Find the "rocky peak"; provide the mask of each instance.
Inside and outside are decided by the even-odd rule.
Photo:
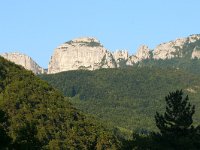
[[[129,56],[128,51],[126,50],[116,50],[116,51],[112,53],[112,54],[117,65],[117,67],[119,67],[123,64],[124,65],[127,60]]]
[[[190,36],[186,38],[179,38],[173,41],[168,42],[160,44],[152,51],[145,45],[140,46],[137,51],[135,55],[129,55],[127,50],[118,50],[112,53],[107,50],[100,42],[98,39],[91,37],[85,37],[77,38],[62,44],[55,49],[48,66],[48,74],[55,73],[64,71],[73,70],[83,69],[92,70],[103,68],[108,68],[125,67],[128,65],[132,65],[146,59],[170,59],[176,57],[192,58],[192,59],[196,58],[200,59],[200,34],[190,35]],[[23,54],[17,53],[6,53],[1,56],[20,65],[29,70],[32,70],[35,74],[39,74],[45,71],[40,67],[29,57]]]
[[[176,40],[161,44],[156,47],[153,52],[153,58],[156,59],[170,59],[176,57],[183,57],[184,55],[183,56],[183,51],[182,51],[187,44],[188,46],[188,44],[196,42],[198,40],[200,40],[200,35],[198,34],[196,35],[192,35],[186,38],[182,38],[176,39]]]
[[[191,34],[188,38],[188,39],[190,43],[194,43],[195,41],[200,40],[200,34],[193,34],[192,36]]]
[[[128,59],[129,55],[128,56],[128,51],[126,50],[116,50],[116,51],[112,53],[115,60],[118,61],[120,59],[126,59],[124,60]]]
[[[139,59],[137,60],[140,61],[144,59],[149,59],[150,57],[150,49],[147,47],[149,46],[143,45],[139,47],[135,56]]]
[[[188,39],[178,39],[175,41],[169,41],[171,42],[161,44],[156,47],[153,52],[153,58],[156,59],[170,59],[176,57],[180,56],[179,55],[179,49],[182,49],[187,40]]]
[[[32,58],[24,54],[22,54],[17,52],[14,52],[10,53],[6,53],[0,54],[1,56],[10,61],[15,63],[16,64],[23,66],[25,69],[30,70],[34,73],[36,74],[40,74],[44,73],[44,69],[39,66],[36,62],[32,60]]]
[[[98,40],[94,38],[90,38],[86,37],[87,38],[79,38],[66,42],[55,49],[53,56],[52,56],[49,64],[48,71],[49,74],[54,73],[71,70],[85,69],[89,70],[93,70],[101,68],[114,68],[116,65],[114,61],[114,59],[111,53],[104,48]]]
[[[126,65],[133,65],[133,64],[138,62],[142,60],[151,58],[150,52],[150,48],[149,50],[148,46],[144,45],[141,45],[138,49],[135,55],[130,56],[127,61]]]

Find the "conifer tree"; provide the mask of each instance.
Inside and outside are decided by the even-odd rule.
[[[193,122],[192,116],[194,115],[195,111],[195,106],[190,104],[188,101],[189,101],[188,95],[184,97],[183,95],[183,91],[181,90],[177,90],[177,91],[169,93],[169,95],[165,97],[166,103],[167,104],[165,113],[163,115],[157,112],[155,116],[156,124],[157,127],[159,128],[160,132],[159,134],[155,134],[157,138],[160,142],[162,148],[179,149],[196,149],[200,148],[200,144],[199,139],[200,137],[198,133],[198,127],[195,128],[192,124]]]
[[[176,92],[172,92],[167,96],[165,98],[167,104],[166,108],[166,112],[162,115],[157,112],[155,118],[157,127],[159,128],[162,135],[169,135],[184,136],[186,135],[194,128],[192,124],[193,122],[193,121],[192,117],[195,112],[195,106],[190,104],[188,101],[189,100],[188,95],[185,97],[183,97],[183,93],[182,90],[177,90]]]

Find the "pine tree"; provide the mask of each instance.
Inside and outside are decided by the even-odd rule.
[[[159,128],[160,132],[159,134],[155,134],[156,136],[161,142],[162,147],[173,149],[196,149],[200,148],[199,146],[200,146],[198,141],[200,136],[197,132],[199,127],[196,128],[192,125],[193,121],[192,116],[194,115],[195,111],[195,106],[190,104],[188,101],[189,101],[188,95],[184,97],[183,96],[183,91],[181,90],[177,90],[177,91],[169,93],[169,95],[165,97],[166,103],[167,104],[165,113],[163,115],[156,112],[155,118],[156,122],[156,126]]]
[[[194,128],[192,125],[193,122],[192,117],[195,112],[195,108],[194,104],[193,106],[187,101],[189,100],[188,95],[184,98],[183,99],[183,94],[182,90],[178,90],[175,92],[170,93],[167,97],[166,95],[165,99],[167,104],[166,109],[166,113],[165,111],[164,115],[160,115],[157,111],[155,118],[157,127],[159,128],[162,135],[169,135],[184,136],[188,134],[188,131],[192,130]]]

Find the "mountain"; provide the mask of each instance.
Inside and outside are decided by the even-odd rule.
[[[195,58],[195,57],[199,58],[199,54],[198,51],[200,44],[200,34],[195,34],[197,35],[192,35],[186,38],[180,38],[174,41],[172,41],[158,45],[153,51],[153,58],[156,59],[169,59],[177,57],[183,58],[186,57],[191,58]]]
[[[32,60],[32,58],[24,54],[18,53],[19,52],[14,52],[12,53],[6,53],[0,54],[0,55],[6,59],[15,63],[24,67],[25,69],[30,70],[34,73],[37,74],[41,74],[45,72],[44,69],[39,66],[36,62]]]
[[[139,131],[143,128],[146,130],[155,130],[154,116],[157,111],[161,112],[164,110],[165,102],[164,97],[171,91],[182,88],[185,93],[189,94],[190,100],[196,106],[195,123],[199,122],[200,114],[200,79],[198,75],[187,72],[180,69],[172,68],[143,67],[132,66],[134,67],[107,69],[101,69],[93,71],[80,70],[78,71],[70,71],[48,75],[40,75],[39,77],[45,80],[58,89],[66,96],[71,98],[72,103],[83,111],[92,114],[118,128],[124,131],[129,132],[133,130]]]
[[[116,66],[115,62],[112,55],[108,50],[104,48],[98,40],[94,38],[78,38],[71,41],[65,43],[56,48],[52,57],[49,64],[48,71],[49,74],[54,73],[63,72],[61,71],[75,70],[82,69],[93,70],[101,68],[115,68]]]
[[[141,46],[136,54],[137,55],[129,56],[128,51],[124,50],[117,50],[114,52],[109,52],[100,42],[100,41],[94,38],[86,37],[83,38],[79,38],[66,42],[55,49],[53,56],[51,58],[48,69],[48,74],[56,73],[64,71],[74,70],[78,70],[82,69],[87,70],[94,70],[102,68],[113,68],[124,67],[135,64],[136,63],[144,59],[149,59],[150,57],[150,49],[146,46]]]
[[[158,45],[154,50],[150,50],[148,46],[144,45],[140,46],[137,51],[135,55],[129,55],[127,50],[118,50],[114,52],[110,52],[105,48],[103,46],[97,39],[87,37],[74,39],[63,44],[56,48],[52,57],[49,64],[48,71],[49,74],[72,70],[78,70],[82,69],[87,70],[94,70],[102,68],[114,68],[131,66],[136,65],[142,61],[147,60],[163,60],[177,58],[185,58],[190,59],[200,58],[200,35],[196,34],[185,38],[179,38],[179,39]]]
[[[102,45],[98,39],[91,37],[87,37],[77,38],[62,44],[55,49],[53,54],[51,57],[48,68],[48,71],[42,68],[34,61],[28,56],[23,54],[17,53],[9,53],[1,54],[3,57],[17,64],[22,65],[26,69],[33,71],[36,74],[41,74],[46,73],[50,74],[57,73],[65,71],[74,70],[94,70],[104,68],[122,68],[130,66],[144,65],[144,62],[152,61],[151,65],[154,64],[158,60],[170,60],[175,61],[172,59],[180,59],[182,63],[183,59],[185,59],[189,61],[195,59],[200,59],[200,34],[195,34],[189,36],[185,38],[180,38],[175,40],[160,44],[154,49],[152,51],[147,45],[141,45],[138,49],[134,55],[130,55],[127,50],[118,50],[111,52]],[[176,65],[173,67],[181,67]]]
[[[169,68],[173,68],[180,69],[196,74],[200,75],[200,35],[198,34],[196,35],[192,35],[186,38],[176,39],[178,40],[170,41],[171,42],[161,44],[155,48],[152,52],[152,58],[150,59],[144,59],[136,64],[135,65],[140,67],[145,66],[150,67]]]
[[[101,122],[95,120],[95,119],[84,114],[72,106],[68,99],[63,97],[60,93],[47,83],[40,79],[31,72],[26,70],[21,66],[15,64],[1,57],[0,58],[0,123],[1,131],[3,128],[11,140],[11,144],[9,146],[13,149],[84,149],[82,150],[91,149],[116,149],[120,146],[117,140],[113,135],[113,134],[104,127]],[[2,111],[5,112],[5,117],[2,117]]]

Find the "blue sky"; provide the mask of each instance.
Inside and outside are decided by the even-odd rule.
[[[117,49],[127,49],[130,54],[134,54],[139,46],[143,44],[148,45],[152,50],[156,45],[181,37],[185,37],[192,34],[200,34],[200,29],[199,8],[200,4],[200,0],[101,0],[97,1],[91,0],[13,0],[1,0],[0,5],[0,53],[7,52],[18,51],[26,54],[30,56],[41,66],[47,68],[51,56],[55,48],[60,44],[74,38],[86,36],[94,37],[98,38],[105,47],[110,50],[113,51]]]

